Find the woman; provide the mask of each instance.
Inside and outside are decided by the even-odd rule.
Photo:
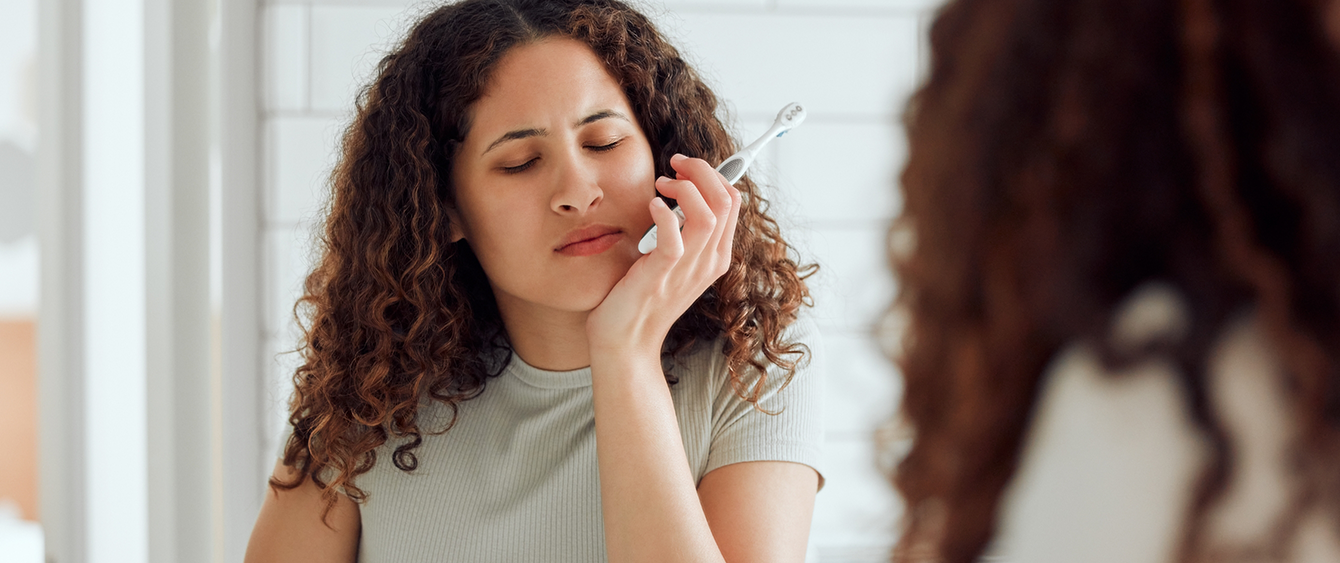
[[[956,0],[942,7],[931,30],[932,69],[907,109],[910,160],[902,175],[906,211],[891,235],[891,253],[902,288],[896,308],[910,320],[898,355],[906,384],[901,410],[916,435],[893,480],[907,502],[906,527],[895,560],[967,563],[990,551],[1010,561],[1340,561],[1340,228],[1340,23],[1334,2],[1316,0]]]
[[[248,561],[601,561],[801,561],[818,483],[820,374],[811,369],[817,334],[797,313],[809,296],[801,274],[752,182],[729,186],[711,167],[734,152],[711,93],[646,18],[615,0],[471,0],[442,7],[423,18],[383,61],[344,140],[320,263],[308,279],[303,300],[309,319],[290,417],[292,429],[248,548]],[[660,246],[644,257],[635,246],[654,221]],[[659,193],[678,202],[686,216],[681,233]]]

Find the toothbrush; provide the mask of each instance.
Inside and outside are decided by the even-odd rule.
[[[741,179],[761,149],[772,139],[783,135],[801,124],[807,115],[805,110],[799,103],[791,103],[780,110],[772,126],[758,139],[721,163],[716,169],[732,185]],[[657,227],[653,224],[639,241],[638,250],[643,254],[648,254],[657,247]],[[679,217],[681,230],[685,216],[677,204],[670,209]]]

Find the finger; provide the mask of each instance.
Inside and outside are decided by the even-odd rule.
[[[742,206],[742,195],[737,188],[730,186],[729,191],[731,195],[732,203],[731,210],[726,220],[722,235],[716,246],[716,254],[726,262],[719,270],[723,275],[732,257],[733,240]]]
[[[667,271],[675,265],[683,255],[684,248],[679,229],[679,218],[661,198],[654,198],[650,203],[650,211],[657,230],[657,243],[655,248],[649,255],[652,262],[651,266],[658,270]]]
[[[731,202],[730,195],[726,188],[729,184],[724,179],[712,166],[702,159],[684,157],[676,153],[671,159],[670,164],[676,171],[680,179],[687,179],[697,185],[707,203],[719,220],[723,220],[730,209]]]
[[[727,190],[728,184],[722,180],[721,175],[704,160],[676,154],[671,159],[671,165],[676,171],[678,177],[691,181],[696,187],[711,211],[715,219],[715,226],[704,242],[703,251],[712,251],[719,243],[726,218],[730,211],[730,197]],[[691,244],[690,240],[694,235],[686,233],[686,245]],[[687,251],[692,252],[694,247],[689,246]]]
[[[700,159],[672,159],[672,166],[677,165],[685,170],[687,174],[697,175],[695,181],[702,189],[704,196],[717,218],[717,227],[709,239],[705,250],[715,254],[727,232],[727,225],[732,210],[733,200],[731,195],[735,190],[728,180],[719,172]],[[718,268],[710,264],[708,268],[715,272]]]
[[[740,197],[739,191],[721,174],[714,169],[714,173],[727,195],[727,206],[719,222],[720,227],[710,243],[712,248],[719,253],[724,240],[727,247],[732,243],[728,240],[733,238],[735,223],[734,219],[738,213],[738,201]]]
[[[703,198],[698,187],[690,180],[674,180],[662,177],[657,180],[656,187],[658,191],[676,200],[684,214],[685,218],[682,234],[685,252],[696,255],[709,248],[708,243],[717,227],[716,216]]]

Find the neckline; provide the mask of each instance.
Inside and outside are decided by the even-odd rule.
[[[592,385],[592,374],[590,366],[568,371],[551,371],[542,369],[529,365],[513,350],[507,370],[523,382],[531,386],[548,389],[566,389],[588,387]]]

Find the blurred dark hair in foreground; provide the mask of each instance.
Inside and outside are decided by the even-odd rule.
[[[1296,432],[1288,461],[1292,492],[1273,539],[1259,551],[1272,559],[1284,554],[1302,515],[1316,509],[1340,517],[1340,91],[1340,41],[1326,30],[1336,15],[1329,2],[1293,0],[956,0],[942,8],[931,29],[932,71],[905,111],[911,156],[902,176],[905,211],[890,233],[890,254],[902,289],[888,319],[907,319],[902,340],[884,339],[906,378],[902,412],[916,435],[893,480],[907,502],[905,527],[895,560],[965,563],[979,559],[996,533],[1003,492],[1015,475],[1049,364],[1068,343],[1088,342],[1112,369],[1158,354],[1173,360],[1186,400],[1185,408],[1210,443],[1210,455],[1189,498],[1179,549],[1172,556],[1183,561],[1211,559],[1205,532],[1209,515],[1233,478],[1233,441],[1207,397],[1206,358],[1230,321],[1250,309],[1283,364],[1280,377]],[[1116,308],[1140,286],[1155,279],[1176,288],[1189,308],[1188,328],[1178,341],[1134,351],[1113,349],[1108,338]]]

